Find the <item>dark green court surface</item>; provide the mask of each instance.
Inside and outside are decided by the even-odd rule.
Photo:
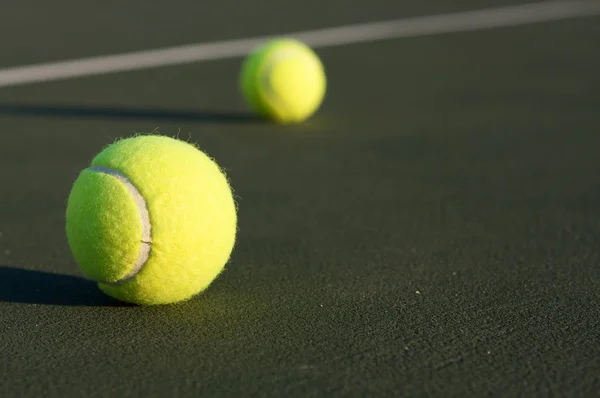
[[[236,59],[5,88],[0,93],[0,397],[220,397],[473,396],[576,397],[600,395],[600,18],[586,18],[572,21],[361,44],[319,50],[329,76],[329,92],[320,112],[303,125],[283,127],[249,118],[236,88],[241,59]],[[108,298],[81,275],[65,241],[64,212],[71,183],[94,155],[115,138],[156,130],[163,134],[192,140],[226,168],[239,200],[239,239],[228,269],[204,294],[184,304],[150,308],[122,305]],[[157,3],[146,8],[145,2],[93,11],[71,1],[48,3],[25,12],[27,1],[19,0],[0,24],[7,47],[1,59],[2,67],[59,59],[342,24],[451,11],[451,1],[428,2],[429,6],[379,0],[362,5],[339,2],[331,10],[317,0],[294,4],[283,17],[267,13],[271,6],[284,15],[288,3],[263,1],[235,8],[241,1]],[[45,21],[34,33],[18,26],[25,20]],[[481,6],[481,2],[465,1],[454,10]],[[263,23],[245,21],[254,8]]]

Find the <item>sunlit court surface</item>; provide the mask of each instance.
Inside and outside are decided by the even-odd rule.
[[[7,0],[0,14],[0,327],[0,397],[579,397],[600,395],[600,55],[600,1],[434,0],[309,1],[150,1],[107,2]],[[163,135],[194,144],[218,163],[230,183],[237,210],[235,245],[225,268],[204,291],[183,302],[151,306],[128,303],[107,294],[83,272],[66,238],[66,207],[74,182],[97,154],[116,140],[142,134]],[[244,97],[240,75],[245,58],[259,45],[276,38],[295,38],[310,47],[323,65],[327,86],[321,105],[305,120],[284,125],[255,110]],[[164,265],[171,270],[181,265],[174,260]]]

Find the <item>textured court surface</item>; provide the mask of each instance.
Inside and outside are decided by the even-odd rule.
[[[320,113],[306,124],[283,128],[249,118],[239,97],[236,81],[241,59],[235,59],[0,89],[0,396],[6,397],[344,396],[576,396],[600,394],[600,82],[600,17],[572,21],[344,46],[319,51],[329,75],[329,93]],[[64,232],[65,201],[73,181],[95,153],[114,138],[157,129],[164,134],[190,137],[227,169],[240,203],[239,241],[228,269],[204,295],[182,305],[153,308],[126,307],[108,299],[82,277],[69,253]],[[483,1],[365,1],[243,2],[239,0],[130,2],[98,9],[74,0],[49,3],[13,0],[0,17],[0,34],[4,39],[0,67],[127,51],[483,7]]]

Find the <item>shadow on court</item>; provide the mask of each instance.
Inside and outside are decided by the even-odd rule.
[[[136,120],[145,119],[149,120],[180,121],[215,123],[231,124],[240,123],[254,123],[263,122],[262,118],[251,113],[218,111],[199,111],[151,108],[134,108],[103,106],[62,105],[42,104],[25,104],[16,103],[12,104],[0,104],[0,115],[36,117],[86,118]]]
[[[100,291],[94,282],[78,277],[73,276],[19,268],[4,265],[0,265],[0,302],[7,302],[31,304],[38,304],[72,306],[127,306],[112,299]]]

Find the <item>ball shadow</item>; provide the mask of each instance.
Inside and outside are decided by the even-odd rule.
[[[29,304],[37,304],[71,306],[130,306],[113,299],[101,292],[94,282],[79,277],[33,270],[28,270],[4,265],[0,265],[0,302],[7,302]]]
[[[133,120],[154,120],[199,122],[228,124],[245,123],[257,123],[264,122],[263,118],[251,113],[219,111],[201,111],[155,108],[133,108],[110,106],[59,105],[46,104],[10,103],[8,104],[0,104],[0,114],[12,116],[43,117],[82,118],[116,119]]]

